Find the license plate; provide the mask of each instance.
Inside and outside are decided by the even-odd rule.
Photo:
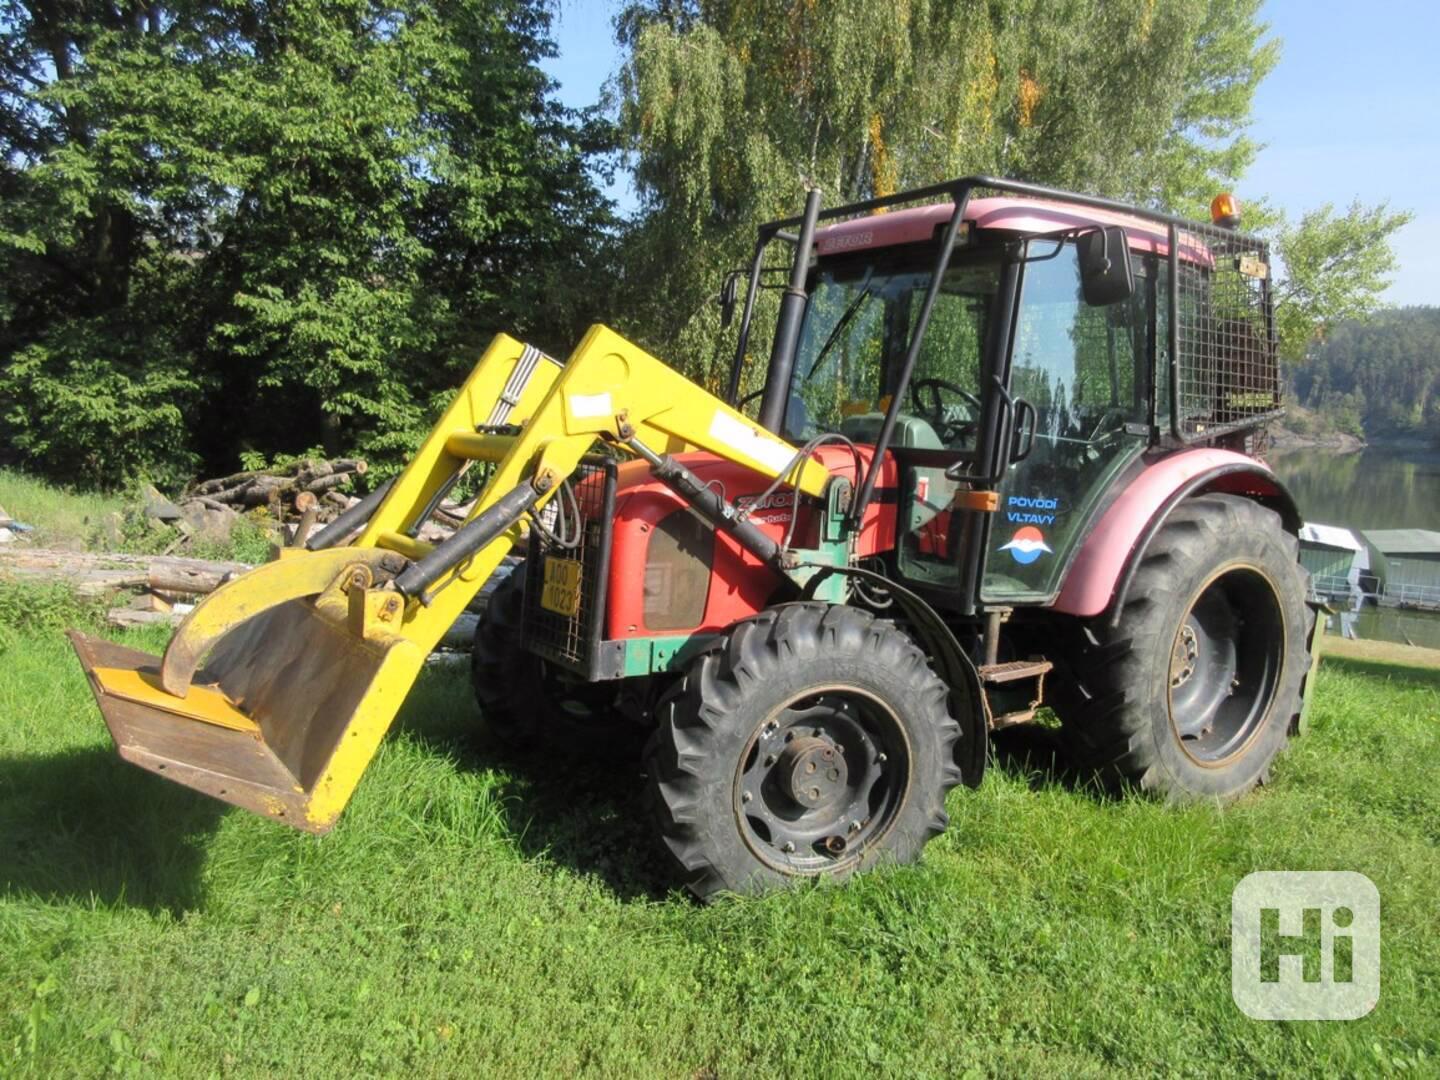
[[[581,595],[581,563],[576,560],[550,556],[545,559],[543,587],[540,603],[547,610],[569,617],[575,616],[579,610]]]

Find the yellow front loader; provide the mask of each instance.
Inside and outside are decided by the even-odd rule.
[[[603,326],[596,325],[563,364],[507,336],[496,337],[414,459],[399,476],[298,548],[221,586],[185,618],[161,659],[80,633],[70,635],[122,758],[214,797],[314,833],[329,830],[346,804],[432,649],[528,528],[528,517],[542,509],[600,439],[624,454],[669,467],[670,480],[698,509],[751,547],[773,555],[774,544],[667,455],[686,449],[704,450],[817,496],[828,484],[827,470]],[[494,471],[462,528],[436,547],[412,535],[471,461],[490,463]]]

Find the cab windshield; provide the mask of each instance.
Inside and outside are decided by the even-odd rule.
[[[894,390],[931,277],[931,271],[892,267],[866,260],[847,260],[843,263],[821,264],[813,276],[793,375],[785,425],[787,437],[799,443],[821,432],[841,432],[860,442],[874,442]],[[950,266],[942,283],[897,425],[893,444],[934,449],[973,449],[979,419],[982,353],[999,284],[999,263],[974,261]]]

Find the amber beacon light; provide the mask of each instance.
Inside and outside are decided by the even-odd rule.
[[[1213,199],[1210,207],[1212,222],[1217,226],[1230,229],[1238,227],[1240,220],[1240,203],[1231,193],[1221,193]]]

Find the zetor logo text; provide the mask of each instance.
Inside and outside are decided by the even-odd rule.
[[[795,498],[794,494],[789,492],[777,492],[764,497],[757,495],[738,495],[734,502],[736,507],[746,518],[769,524],[784,524],[789,522]]]
[[[1380,898],[1374,883],[1361,873],[1261,871],[1249,874],[1238,883],[1232,894],[1232,997],[1243,1014],[1258,1020],[1351,1020],[1365,1016],[1378,1004],[1380,972]]]

